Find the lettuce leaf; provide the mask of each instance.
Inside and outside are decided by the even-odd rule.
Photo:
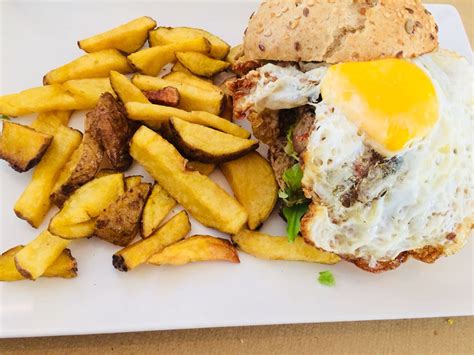
[[[283,207],[283,214],[287,222],[287,236],[289,242],[294,242],[299,233],[301,229],[301,219],[308,210],[308,202],[303,204],[297,204],[291,207]]]

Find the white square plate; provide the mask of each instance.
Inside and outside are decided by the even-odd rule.
[[[473,262],[474,250],[472,241],[458,255],[442,259],[432,266],[411,260],[397,270],[380,275],[372,275],[344,262],[332,267],[322,265],[279,261],[263,261],[241,253],[241,264],[199,263],[181,267],[160,267],[144,266],[128,273],[117,272],[112,266],[111,257],[117,248],[100,240],[90,239],[73,243],[71,249],[79,264],[79,276],[74,280],[48,279],[0,284],[0,337],[38,336],[187,328],[290,323],[342,321],[467,315],[473,314]],[[176,1],[169,2],[149,1],[135,3],[119,1],[88,2],[84,1],[0,1],[0,95],[40,85],[44,73],[82,54],[75,41],[143,15],[154,17],[160,25],[175,26],[181,25],[205,28],[221,36],[231,44],[239,44],[249,16],[256,6],[256,1]],[[0,169],[0,251],[18,244],[25,244],[39,233],[13,214],[13,205],[30,179],[32,173],[18,174],[1,161]],[[470,58],[472,52],[459,15],[453,7],[441,5],[429,6],[440,25],[442,46],[456,51]],[[330,289],[317,283],[318,271],[332,269],[338,284]],[[275,234],[284,234],[284,224],[275,213],[263,230]],[[73,125],[80,128],[83,112],[74,115]],[[193,232],[206,232],[205,228],[194,223]],[[215,179],[224,184],[222,177],[216,172]],[[134,172],[142,171],[136,166]]]

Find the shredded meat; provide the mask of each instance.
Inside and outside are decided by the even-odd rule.
[[[279,187],[283,190],[285,189],[285,184],[283,180],[283,175],[285,171],[293,166],[297,162],[285,153],[284,149],[286,145],[286,138],[281,136],[278,140],[274,141],[272,145],[269,146],[269,150],[268,154],[270,163],[274,171]]]
[[[293,135],[293,143],[294,149],[296,153],[300,154],[305,151],[308,141],[310,135],[314,124],[315,118],[314,108],[308,105],[297,109],[297,113],[298,119]]]
[[[262,63],[256,60],[252,60],[248,61],[239,61],[235,63],[232,67],[232,71],[238,75],[239,76],[243,76],[249,73],[249,72],[258,68],[262,65]]]

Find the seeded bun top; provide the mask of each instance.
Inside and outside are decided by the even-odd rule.
[[[244,40],[245,58],[249,60],[264,60],[321,62],[334,63],[352,61],[365,61],[386,58],[412,58],[435,50],[438,46],[438,28],[431,14],[423,6],[420,0],[269,0],[262,2],[255,14],[250,19]]]

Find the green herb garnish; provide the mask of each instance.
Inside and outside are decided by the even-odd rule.
[[[283,207],[283,215],[285,216],[287,223],[287,236],[289,242],[294,242],[299,233],[301,229],[301,219],[308,209],[308,204],[307,203],[303,204],[298,204],[291,207]]]
[[[335,279],[333,275],[330,271],[323,271],[319,273],[319,275],[318,280],[320,284],[327,286],[334,286],[335,284]]]
[[[0,114],[0,119],[5,120],[6,120],[10,121],[10,117],[3,114]]]
[[[292,191],[297,191],[302,189],[302,184],[303,172],[299,163],[297,163],[290,168],[285,171],[283,175],[283,179],[287,187]]]

